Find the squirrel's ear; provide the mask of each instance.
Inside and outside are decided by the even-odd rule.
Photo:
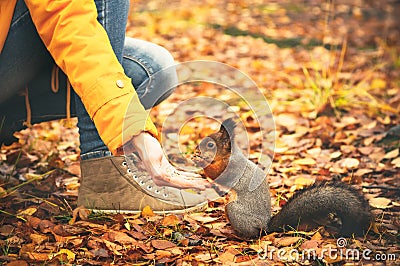
[[[223,137],[228,138],[232,140],[234,139],[234,130],[236,126],[236,122],[231,118],[224,120],[221,125],[219,132],[221,132],[223,136]]]

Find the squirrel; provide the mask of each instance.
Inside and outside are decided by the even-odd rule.
[[[282,208],[277,214],[271,217],[271,200],[269,186],[265,172],[246,157],[234,142],[236,124],[233,119],[227,119],[221,125],[219,131],[204,138],[197,147],[192,158],[196,165],[204,169],[204,174],[218,184],[230,189],[228,195],[228,202],[225,207],[225,212],[232,227],[238,236],[249,239],[258,237],[265,233],[280,232],[287,230],[293,230],[305,225],[307,229],[314,228],[319,225],[325,225],[326,229],[342,236],[363,235],[368,229],[372,221],[368,202],[360,192],[350,185],[336,181],[327,181],[319,182],[296,193]]]

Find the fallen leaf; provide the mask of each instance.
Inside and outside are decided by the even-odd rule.
[[[120,255],[118,256],[124,255],[120,252],[118,252],[124,248],[122,246],[112,242],[105,239],[102,239],[103,242],[109,250],[113,252],[116,255]]]
[[[28,216],[32,216],[35,212],[36,214],[37,208],[35,207],[30,207],[18,213],[19,216],[27,215]]]
[[[279,115],[275,117],[275,122],[279,125],[286,127],[288,130],[288,131],[292,132],[296,130],[296,127],[298,124],[299,117],[293,114],[286,114],[282,113],[284,114],[279,114]]]
[[[7,224],[0,227],[0,235],[5,236],[9,236],[15,231],[15,227],[12,225]]]
[[[339,161],[338,162],[341,167],[349,169],[353,169],[357,167],[358,167],[359,163],[360,163],[358,159],[352,158],[345,158]]]
[[[55,225],[55,224],[48,220],[41,220],[39,224],[40,231],[43,233],[48,233],[52,231]]]
[[[241,253],[237,250],[233,248],[230,247],[217,257],[222,264],[226,264],[231,263],[235,261],[235,256]]]
[[[175,226],[181,222],[179,218],[175,215],[168,215],[162,219],[161,224],[161,225],[166,226]]]
[[[38,234],[32,233],[33,234],[29,234],[31,235],[29,236],[33,243],[37,244],[38,245],[42,244],[44,242],[49,240],[49,237],[45,235]]]
[[[317,162],[313,159],[311,158],[303,158],[299,159],[293,161],[294,164],[303,165],[315,165],[316,163]]]
[[[16,261],[11,261],[6,264],[3,265],[7,266],[28,266],[28,263],[26,261],[20,260],[14,260]]]
[[[51,254],[46,253],[30,252],[25,253],[28,255],[29,259],[36,261],[45,261],[49,260],[49,256],[51,256]]]
[[[141,213],[142,217],[146,218],[155,216],[155,214],[151,208],[151,207],[147,205],[147,206],[144,207]]]
[[[156,251],[156,256],[158,260],[164,258],[168,258],[172,255],[170,251],[158,249]]]
[[[204,224],[213,222],[219,219],[219,217],[212,217],[208,216],[203,213],[192,213],[194,214],[190,214],[189,217],[195,220]]]
[[[400,168],[400,157],[397,158],[391,161],[391,165],[392,163],[396,168]]]
[[[321,241],[315,240],[308,240],[304,242],[303,242],[301,246],[301,249],[306,250],[310,250],[310,249],[314,250],[319,247]]]
[[[110,231],[103,235],[103,237],[111,241],[112,242],[117,242],[123,245],[128,244],[136,244],[137,242],[135,239],[127,235],[126,233],[118,231]]]
[[[297,243],[304,238],[298,237],[283,237],[281,238],[276,238],[274,242],[274,246],[279,247],[286,247]]]
[[[73,225],[76,221],[78,217],[82,220],[86,221],[87,219],[88,221],[88,216],[90,213],[90,211],[84,207],[82,206],[80,206],[74,209],[72,214],[73,216],[69,222],[70,225]]]
[[[370,205],[373,207],[380,209],[384,209],[392,207],[390,204],[391,202],[391,200],[387,198],[381,197],[376,197],[378,198],[373,198],[369,200]]]
[[[173,243],[169,241],[165,240],[152,240],[151,243],[152,246],[157,249],[163,249],[161,250],[169,248],[176,247],[176,244]]]
[[[57,256],[64,254],[66,254],[66,259],[67,257],[68,262],[71,262],[75,260],[75,255],[71,250],[67,249],[61,249],[60,251],[54,254],[50,254],[49,257],[49,259],[51,259]]]
[[[332,152],[330,155],[330,158],[333,159],[339,158],[342,154],[340,151],[334,151],[336,152]]]
[[[307,186],[312,185],[315,181],[315,179],[314,178],[298,177],[294,180],[294,184],[297,186]]]
[[[399,149],[397,148],[393,150],[385,154],[386,155],[382,158],[385,159],[391,159],[395,158],[399,156]]]

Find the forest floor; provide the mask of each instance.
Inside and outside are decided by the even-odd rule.
[[[273,160],[268,175],[274,212],[299,189],[320,180],[337,180],[351,184],[362,191],[369,201],[376,223],[364,237],[337,238],[322,228],[306,232],[299,230],[283,233],[272,233],[255,240],[242,240],[235,235],[224,215],[224,197],[210,201],[205,212],[180,215],[155,215],[148,207],[141,214],[133,215],[92,213],[76,204],[79,185],[79,143],[76,120],[46,122],[16,133],[19,141],[0,149],[0,265],[255,265],[388,265],[400,265],[399,231],[400,223],[400,26],[400,2],[395,0],[375,1],[264,1],[256,0],[216,1],[173,0],[168,2],[151,0],[132,3],[126,35],[157,43],[170,51],[177,62],[200,60],[218,61],[238,69],[251,78],[268,101],[277,127],[267,132],[267,138],[273,132],[277,142],[266,150],[261,148],[264,134],[249,107],[234,99],[231,92],[219,84],[197,82],[180,85],[168,99],[152,110],[151,114],[167,143],[173,142],[168,154],[172,161],[179,154],[189,155],[204,136],[218,129],[218,123],[201,117],[215,110],[210,106],[195,104],[189,107],[181,105],[186,101],[203,95],[226,102],[244,124],[247,133],[249,158],[263,166],[267,157]],[[248,83],[240,76],[225,72],[207,73],[212,77],[241,88]],[[170,117],[177,119],[184,118],[198,111],[199,118],[190,119],[175,135],[176,123],[162,124]]]

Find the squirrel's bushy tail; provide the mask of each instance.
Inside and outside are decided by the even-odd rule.
[[[369,210],[369,205],[363,195],[354,188],[342,182],[326,181],[317,183],[295,194],[282,208],[280,212],[271,218],[268,227],[268,232],[272,232],[297,229],[299,225],[320,225],[331,226],[340,236],[363,235],[368,229],[372,220]]]

